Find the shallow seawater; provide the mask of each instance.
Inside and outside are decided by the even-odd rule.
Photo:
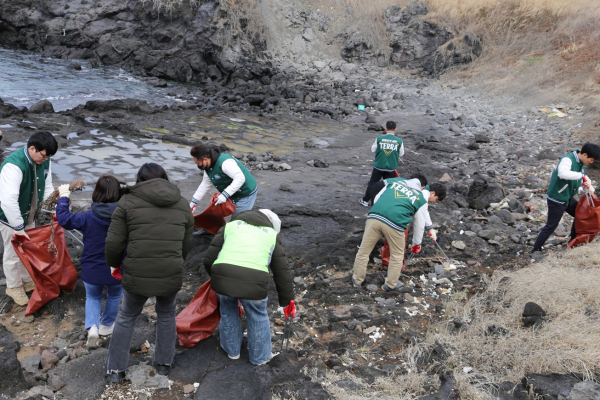
[[[104,66],[92,69],[86,61],[77,62],[83,67],[79,72],[71,67],[72,61],[45,58],[37,54],[26,52],[0,49],[0,96],[5,102],[28,107],[43,99],[51,101],[56,111],[67,110],[91,100],[107,100],[123,98],[133,98],[145,100],[154,105],[172,104],[174,100],[166,93],[179,84],[170,82],[171,89],[163,88],[156,88],[147,84],[124,70],[116,67]]]

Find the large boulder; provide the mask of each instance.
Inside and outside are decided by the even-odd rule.
[[[489,184],[483,178],[476,177],[470,187],[467,197],[470,207],[479,210],[487,209],[491,203],[499,203],[504,197],[504,190],[499,185],[493,184]]]
[[[522,381],[523,386],[533,394],[540,398],[552,400],[564,399],[569,396],[572,389],[581,380],[570,374],[560,374],[554,373],[546,375],[530,373],[525,376]]]
[[[17,356],[20,346],[13,336],[4,326],[0,324],[0,394],[12,396],[19,392],[29,388],[30,386],[25,379],[20,363]]]
[[[47,100],[41,100],[35,104],[30,108],[29,109],[29,113],[34,113],[38,114],[45,113],[53,113],[55,112],[53,106],[51,102]]]

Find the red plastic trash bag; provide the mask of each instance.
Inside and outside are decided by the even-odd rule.
[[[382,267],[385,267],[389,266],[390,257],[391,253],[387,239],[385,239],[384,244],[379,250],[379,252],[382,258]],[[408,225],[404,233],[405,233],[405,245],[404,260],[402,270],[403,273],[406,269],[407,242],[408,238],[409,229]],[[388,268],[381,268],[386,269]]]
[[[176,320],[177,335],[180,345],[187,347],[193,347],[200,341],[210,337],[219,323],[220,317],[218,306],[218,299],[216,294],[211,288],[210,279],[200,287],[188,306],[177,315]]]
[[[576,247],[593,241],[600,229],[600,200],[593,194],[586,193],[580,200],[576,206],[575,217],[574,221],[575,225],[576,237],[568,243],[568,248]]]
[[[219,230],[226,223],[224,217],[231,215],[235,212],[236,207],[229,197],[225,203],[214,205],[220,193],[214,193],[211,198],[209,206],[201,213],[197,215],[194,215],[195,227],[203,229],[213,234],[217,234]]]
[[[32,314],[49,301],[59,296],[61,291],[71,292],[75,285],[78,275],[68,252],[65,241],[64,230],[54,221],[54,236],[52,241],[52,225],[46,225],[25,231],[31,239],[22,242],[15,238],[11,240],[17,254],[32,278],[36,287],[31,296],[24,315]]]

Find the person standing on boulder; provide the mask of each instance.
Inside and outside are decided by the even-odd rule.
[[[170,182],[163,168],[153,163],[146,163],[139,169],[137,176],[137,181],[120,200],[112,216],[105,247],[106,264],[111,267],[112,275],[118,279],[122,277],[123,297],[110,343],[106,363],[106,372],[109,383],[121,383],[127,368],[136,319],[141,312],[148,298],[156,296],[155,310],[157,314],[155,353],[153,362],[158,374],[169,375],[176,348],[176,325],[175,316],[176,296],[181,288],[184,261],[191,248],[194,220],[187,203],[174,183]]]
[[[389,291],[401,287],[399,280],[403,264],[405,243],[405,231],[409,223],[414,219],[413,234],[413,244],[411,252],[416,254],[420,252],[422,238],[426,223],[430,220],[427,204],[443,200],[446,195],[446,187],[440,183],[434,183],[430,185],[430,194],[428,198],[422,193],[422,188],[426,183],[416,179],[392,178],[384,181],[385,186],[377,195],[374,200],[374,204],[368,214],[364,233],[361,244],[355,259],[352,278],[353,285],[359,288],[365,280],[369,255],[382,236],[386,238],[390,248],[390,262],[388,268],[388,275],[380,290]],[[433,240],[437,239],[431,226],[429,233]]]
[[[266,363],[273,357],[269,318],[267,311],[268,294],[270,277],[269,270],[272,271],[279,299],[279,304],[287,315],[291,314],[295,318],[295,312],[293,286],[283,246],[279,235],[281,222],[277,215],[270,210],[262,209],[257,211],[245,211],[240,213],[224,226],[213,239],[205,255],[204,264],[206,271],[211,277],[211,287],[216,292],[219,299],[221,317],[219,330],[221,347],[231,359],[239,359],[243,335],[238,310],[238,300],[244,306],[247,322],[249,359],[252,364],[259,365]]]
[[[11,242],[14,236],[19,237],[22,242],[30,239],[25,230],[35,228],[35,220],[38,206],[55,191],[52,182],[51,162],[50,158],[58,151],[58,143],[50,132],[42,131],[34,133],[29,139],[26,146],[18,149],[8,156],[0,167],[0,232],[4,245],[3,266],[7,287],[6,294],[12,298],[17,305],[24,306],[30,301],[25,292],[34,291],[35,285],[26,269],[20,260]]]
[[[558,226],[562,217],[565,212],[574,217],[576,208],[578,201],[574,199],[580,187],[584,186],[593,193],[594,189],[589,178],[584,174],[586,166],[591,164],[596,160],[600,159],[600,146],[590,143],[586,143],[580,151],[574,151],[561,157],[560,161],[552,173],[548,190],[546,195],[548,207],[547,223],[541,230],[534,244],[532,252],[536,252],[541,251],[546,241]],[[572,241],[576,235],[575,228],[575,222],[573,222],[570,235]]]
[[[68,230],[78,229],[82,232],[84,246],[81,258],[81,278],[84,284],[86,292],[85,311],[85,328],[88,332],[87,348],[97,348],[99,336],[106,336],[112,334],[117,313],[122,294],[121,282],[111,275],[111,271],[105,260],[105,246],[107,234],[113,212],[117,207],[120,196],[120,184],[114,176],[104,175],[98,179],[93,192],[91,210],[81,213],[73,213],[69,212],[70,200],[69,184],[58,186],[60,197],[57,202],[56,215],[58,224]],[[106,285],[107,289],[106,303],[101,318],[103,290]]]
[[[377,137],[370,150],[375,153],[375,159],[372,174],[363,198],[359,199],[360,204],[366,207],[369,206],[371,187],[382,179],[392,178],[398,165],[399,157],[404,156],[404,148],[402,139],[395,136],[396,130],[396,123],[390,120],[386,124],[386,134],[381,136]]]
[[[215,205],[225,203],[229,197],[236,206],[236,210],[232,216],[232,218],[243,211],[250,210],[253,208],[257,195],[257,184],[255,179],[247,168],[241,162],[231,155],[221,153],[219,148],[208,148],[202,144],[194,146],[189,152],[200,170],[204,171],[203,180],[191,200],[190,207],[193,212],[198,204],[210,189],[213,185],[220,193]]]

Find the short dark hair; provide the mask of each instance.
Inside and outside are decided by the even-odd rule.
[[[590,143],[589,142],[584,144],[580,152],[580,153],[585,154],[589,157],[594,159],[595,160],[599,160],[600,158],[600,146],[596,144]]]
[[[51,132],[47,131],[39,131],[30,136],[27,143],[28,148],[32,146],[39,152],[45,150],[48,157],[55,155],[58,149],[58,144]]]
[[[99,203],[111,203],[118,202],[121,196],[120,191],[120,183],[114,176],[110,175],[102,175],[98,180],[95,186],[92,196],[92,201]]]
[[[153,179],[161,178],[162,179],[169,180],[166,171],[159,165],[155,163],[145,163],[139,170],[137,174],[137,178],[136,183],[147,181]]]
[[[446,186],[441,183],[439,183],[435,182],[437,183],[432,183],[430,186],[430,192],[434,192],[437,197],[438,197],[438,201],[442,201],[445,199],[446,195]]]
[[[396,123],[393,121],[387,121],[386,124],[386,129],[389,130],[395,130],[396,128]]]
[[[203,159],[208,157],[209,159],[211,157],[210,148],[207,147],[202,144],[198,144],[198,145],[193,146],[189,154],[199,160]]]
[[[417,179],[421,182],[421,186],[427,186],[428,182],[425,176],[421,174],[417,173],[413,174],[412,174],[409,179]]]

